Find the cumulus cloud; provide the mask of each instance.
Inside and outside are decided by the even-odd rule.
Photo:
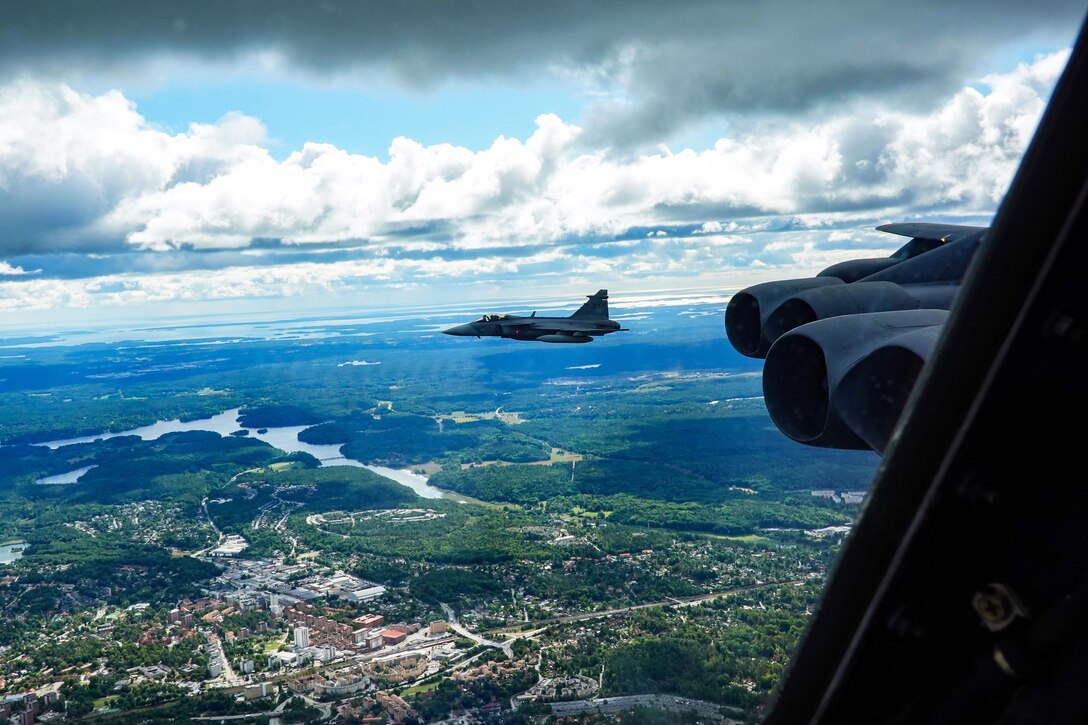
[[[0,276],[21,276],[36,273],[41,270],[35,270],[30,272],[18,266],[15,266],[9,263],[0,261]]]
[[[671,130],[723,111],[759,112],[841,103],[860,93],[906,94],[918,99],[942,97],[996,48],[1032,36],[1054,46],[1069,42],[1084,14],[1083,3],[1067,0],[1033,4],[1009,0],[886,2],[859,3],[854,0],[765,0],[756,6],[745,0],[599,3],[558,0],[544,4],[523,0],[440,3],[412,0],[393,3],[328,0],[315,5],[284,0],[240,0],[227,5],[211,0],[119,0],[104,6],[82,3],[8,3],[0,13],[0,67],[7,73],[84,70],[93,78],[128,76],[154,66],[155,59],[199,59],[206,63],[235,64],[246,59],[257,68],[298,69],[317,78],[346,77],[364,85],[377,74],[417,87],[466,78],[500,78],[512,82],[544,75],[578,81],[601,99],[582,123],[596,144],[654,141]]]
[[[0,281],[0,310],[41,310],[61,307],[78,308],[149,305],[171,302],[198,302],[308,295],[315,296],[351,291],[367,285],[395,283],[408,279],[414,281],[478,276],[488,278],[506,277],[524,270],[532,273],[555,261],[561,255],[545,253],[515,259],[484,257],[456,261],[434,258],[415,260],[395,260],[384,258],[346,261],[333,264],[303,263],[266,267],[240,267],[151,275],[112,274],[86,279],[34,279],[23,281]]]
[[[258,120],[232,114],[223,118],[216,126],[193,124],[188,133],[171,136],[149,125],[120,91],[112,91],[96,96],[77,93],[66,85],[23,80],[0,88],[0,216],[5,220],[0,232],[0,254],[7,256],[22,252],[116,248],[122,236],[103,222],[128,200],[179,184],[204,184],[227,169],[237,169],[254,156],[267,156],[267,151],[252,144],[263,139],[263,129]]]
[[[0,213],[15,221],[0,228],[0,276],[41,268],[43,277],[93,276],[93,280],[22,279],[0,283],[0,296],[26,304],[73,305],[291,294],[357,283],[360,279],[396,281],[525,273],[536,275],[617,272],[633,275],[672,274],[708,267],[748,269],[779,265],[815,265],[893,244],[856,228],[907,216],[986,217],[996,208],[1068,55],[1061,51],[961,89],[930,113],[910,112],[868,100],[810,122],[770,121],[720,139],[710,148],[620,155],[584,148],[584,130],[549,113],[536,119],[536,130],[525,140],[501,137],[481,150],[394,138],[386,161],[311,142],[279,162],[264,147],[264,128],[258,119],[232,114],[211,125],[193,124],[185,133],[169,134],[142,119],[135,105],[118,92],[83,95],[62,84],[21,80],[0,88]]]

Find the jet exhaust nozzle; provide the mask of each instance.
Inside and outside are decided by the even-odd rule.
[[[801,325],[777,338],[767,355],[763,380],[765,401],[771,418],[784,434],[799,442],[822,447],[883,450],[923,364],[932,349],[948,313],[943,310],[920,309],[845,315]]]
[[[765,357],[773,341],[767,338],[764,326],[767,319],[782,302],[792,296],[805,290],[843,284],[840,279],[820,277],[763,283],[753,286],[733,295],[728,304],[725,314],[725,327],[728,339],[737,351],[749,357],[761,358]]]

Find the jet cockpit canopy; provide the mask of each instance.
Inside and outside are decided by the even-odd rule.
[[[506,314],[485,314],[475,322],[496,322],[504,320],[509,318],[510,316]]]

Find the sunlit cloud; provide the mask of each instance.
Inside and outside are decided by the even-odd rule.
[[[83,94],[59,83],[22,79],[0,88],[0,211],[8,221],[0,236],[0,307],[29,309],[311,295],[361,285],[525,278],[625,275],[633,279],[716,273],[746,279],[762,270],[818,268],[851,257],[886,254],[902,241],[871,231],[872,225],[905,217],[985,220],[997,207],[1069,53],[1063,50],[960,89],[932,111],[910,113],[869,100],[805,121],[778,118],[720,139],[710,147],[622,154],[586,149],[583,129],[550,113],[537,117],[535,131],[525,139],[500,137],[483,150],[394,138],[387,161],[312,142],[280,161],[268,153],[262,121],[236,113],[171,134],[148,122],[122,93]]]

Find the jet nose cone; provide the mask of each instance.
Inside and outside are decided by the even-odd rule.
[[[471,336],[476,335],[476,331],[471,324],[464,324],[455,326],[443,331],[443,334],[459,336]]]

